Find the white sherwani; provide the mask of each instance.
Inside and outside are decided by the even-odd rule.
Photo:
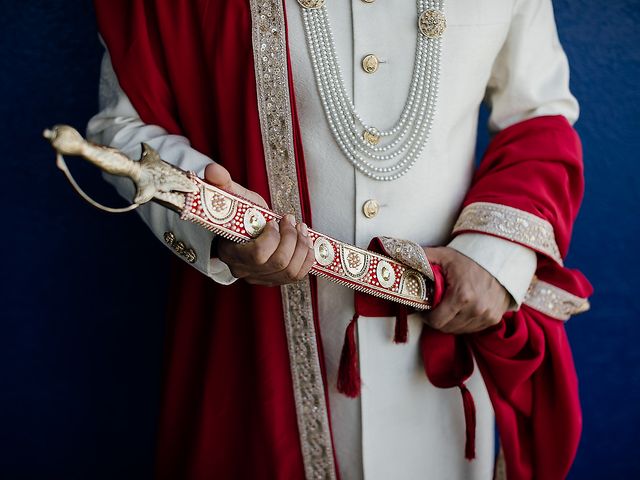
[[[422,245],[445,245],[473,175],[478,109],[484,97],[492,107],[490,126],[494,131],[534,116],[560,114],[575,122],[578,112],[577,103],[568,90],[568,64],[557,38],[550,0],[447,0],[444,7],[447,21],[442,54],[440,90],[431,136],[421,156],[406,176],[392,182],[378,182],[358,173],[341,152],[328,127],[316,87],[297,0],[286,0],[292,69],[309,183],[314,229],[365,248],[372,237],[382,235],[412,240]],[[343,479],[490,479],[493,471],[494,429],[492,409],[482,380],[477,370],[468,383],[477,405],[477,458],[470,463],[464,459],[465,428],[461,397],[457,389],[445,390],[432,387],[424,373],[417,346],[422,321],[419,315],[409,315],[409,343],[397,345],[392,342],[394,318],[362,318],[358,323],[359,358],[363,385],[360,399],[349,399],[336,392],[335,386],[344,330],[353,313],[353,292],[320,279],[318,283],[319,315],[329,386],[329,399],[336,452]],[[404,107],[413,68],[417,23],[416,2],[395,0],[345,0],[328,2],[328,9],[344,83],[359,113],[369,124],[385,130],[394,124]],[[143,124],[119,85],[106,54],[101,79],[101,112],[89,122],[88,135],[95,141],[118,147],[136,158],[143,140],[158,150],[164,160],[200,174],[211,160],[190,148],[186,138],[168,134],[157,126]],[[514,298],[514,307],[521,303],[536,267],[536,254],[522,246],[485,235],[469,234],[459,236],[449,245],[475,260],[499,280]],[[171,231],[197,252],[196,268],[216,281],[227,284],[234,280],[221,260],[208,260],[212,235],[154,204],[148,204],[138,211],[159,239],[165,231]],[[361,58],[374,53],[381,63],[373,75],[362,70]],[[371,198],[380,204],[379,212],[371,218],[363,215],[363,204]],[[133,192],[125,180],[108,178],[129,199]]]

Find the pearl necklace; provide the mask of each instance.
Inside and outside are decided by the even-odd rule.
[[[303,8],[303,19],[306,39],[321,101],[332,135],[347,158],[360,172],[375,180],[390,181],[400,178],[414,165],[427,142],[434,116],[438,89],[441,55],[441,36],[446,26],[443,10],[444,0],[417,0],[418,29],[414,68],[407,99],[400,117],[392,127],[386,130],[379,130],[365,121],[356,110],[352,100],[348,96],[337,58],[334,40],[324,0],[297,0]],[[374,163],[384,163],[383,167]]]

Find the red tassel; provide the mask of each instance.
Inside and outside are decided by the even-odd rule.
[[[394,343],[406,343],[408,338],[408,328],[407,311],[407,307],[403,305],[399,305],[397,311],[395,326],[394,339]]]
[[[348,325],[345,334],[344,342],[341,355],[338,374],[337,389],[338,391],[351,398],[359,396],[361,388],[361,381],[359,369],[359,361],[355,333],[358,317],[357,312],[351,321]]]
[[[475,457],[476,418],[476,412],[475,405],[472,394],[464,384],[459,385],[462,396],[466,427],[465,458],[472,461]]]

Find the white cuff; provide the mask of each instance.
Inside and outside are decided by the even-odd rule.
[[[522,303],[537,267],[537,256],[533,250],[513,242],[489,235],[478,233],[465,233],[457,236],[450,242],[448,246],[472,259],[491,274],[507,291],[511,296],[513,301],[510,309],[517,309]]]
[[[185,242],[185,247],[193,249],[196,255],[196,260],[192,264],[193,267],[216,282],[223,285],[228,285],[233,283],[237,280],[231,273],[230,269],[224,262],[217,258],[210,258],[212,243],[216,235],[210,231],[198,225],[188,221],[181,220],[177,214],[171,216],[172,220],[168,221],[168,227],[177,239]],[[164,207],[153,205],[156,208],[164,208]],[[157,229],[159,222],[153,226]],[[184,260],[186,260],[182,255],[178,255]]]
[[[208,276],[213,279],[218,283],[224,285],[229,285],[235,282],[238,279],[232,275],[230,270],[227,264],[217,258],[211,258],[210,261],[209,271]]]
[[[119,149],[132,158],[139,158],[141,150],[141,142],[145,142],[157,150],[164,160],[184,170],[195,171],[197,175],[204,177],[204,170],[212,160],[191,147],[187,138],[177,135],[171,135],[159,126],[146,124],[142,121],[119,84],[110,62],[108,54],[103,59],[100,90],[101,97],[100,102],[102,110],[90,120],[86,136],[97,143],[108,144]],[[227,265],[218,259],[211,259],[211,245],[215,235],[211,232],[193,223],[180,220],[178,213],[152,202],[139,206],[137,211],[158,239],[183,260],[188,262],[200,272],[219,283],[227,285],[235,281]],[[115,187],[124,198],[131,199],[135,194],[133,183],[127,178],[105,174],[104,178]]]
[[[220,284],[228,285],[236,281],[227,265],[217,258],[210,258],[212,243],[216,235],[212,232],[194,223],[181,220],[179,214],[165,207],[153,202],[149,202],[138,207],[137,212],[159,240],[182,260],[186,261],[198,271]],[[127,178],[104,174],[104,178],[117,188],[118,192],[125,198],[131,201],[135,193],[133,183]],[[176,247],[180,242],[185,249],[182,253]]]

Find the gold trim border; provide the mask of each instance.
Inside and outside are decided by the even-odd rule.
[[[274,211],[280,214],[293,213],[299,221],[303,218],[299,192],[293,140],[293,123],[289,90],[284,6],[282,0],[249,0],[252,19],[252,36],[258,107],[271,200]],[[281,290],[298,426],[306,479],[336,479],[336,473],[323,380],[321,369],[313,314],[310,282],[308,278],[301,282],[282,286]]]
[[[560,265],[564,265],[555,238],[553,227],[549,222],[537,216],[525,211],[504,205],[486,202],[477,202],[469,205],[463,209],[453,229],[453,234],[468,231],[473,231],[491,234],[500,237],[519,243],[550,257]]]
[[[523,302],[526,305],[557,320],[566,321],[572,316],[589,310],[590,304],[587,299],[574,295],[569,292],[551,284],[540,280],[534,277]]]

